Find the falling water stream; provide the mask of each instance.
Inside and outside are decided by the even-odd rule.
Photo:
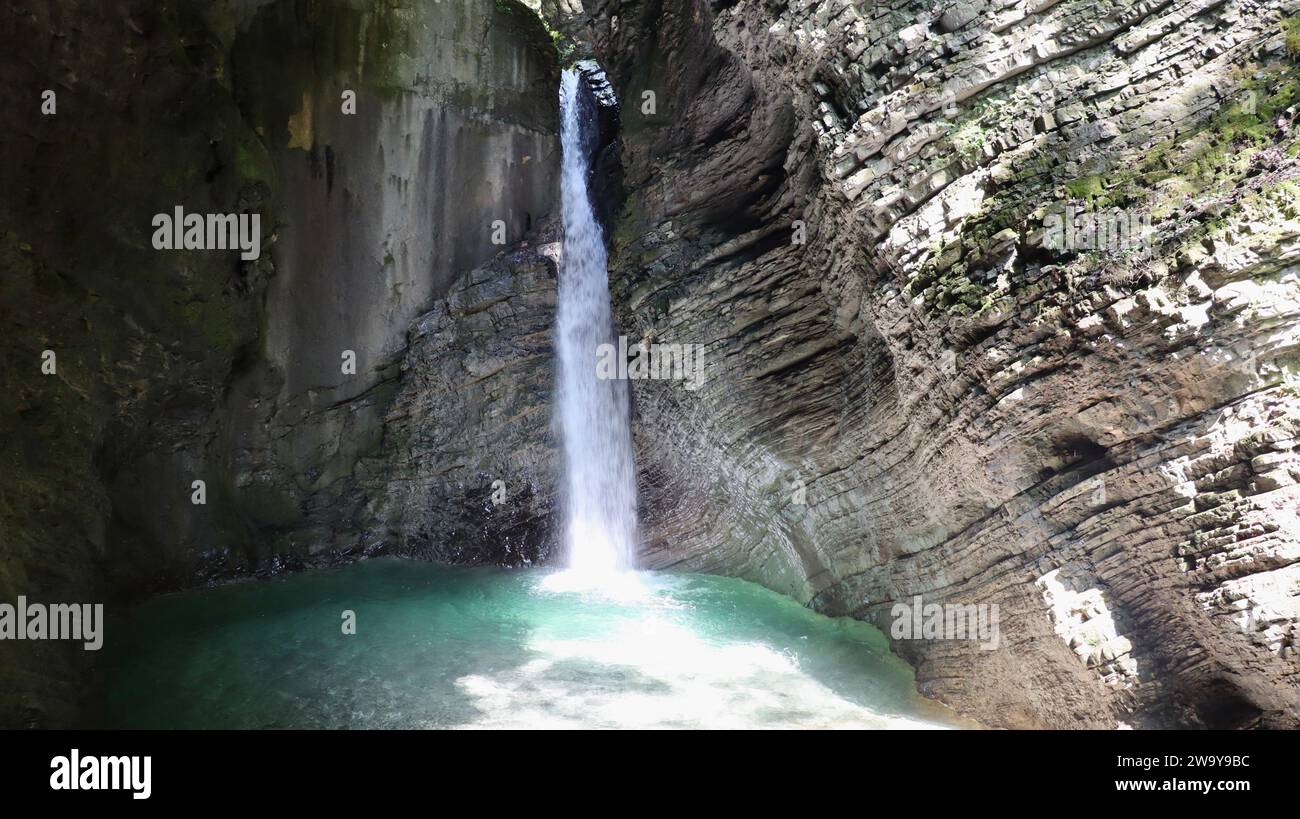
[[[911,668],[890,653],[885,635],[864,622],[821,616],[787,597],[743,580],[705,575],[636,571],[636,494],[626,382],[596,379],[595,347],[613,339],[605,251],[586,185],[595,127],[591,101],[577,72],[565,71],[561,85],[563,248],[557,312],[558,416],[563,439],[566,569],[458,568],[387,557],[336,568],[169,595],[109,615],[97,725],[134,728],[697,727],[938,727],[958,724],[951,714],[917,696]]]
[[[564,237],[559,279],[556,330],[558,376],[557,409],[562,435],[565,474],[566,542],[569,568],[592,583],[633,567],[636,544],[636,486],[630,430],[628,389],[624,380],[598,380],[595,367],[597,346],[614,342],[605,247],[590,198],[588,183],[589,159],[595,136],[595,120],[590,95],[583,96],[581,79],[576,69],[563,71],[560,92],[562,151],[561,200]]]

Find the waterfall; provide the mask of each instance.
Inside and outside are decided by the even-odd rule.
[[[596,134],[592,99],[582,95],[583,86],[577,70],[564,70],[560,90],[562,157],[561,199],[563,228],[563,251],[560,265],[555,339],[558,362],[557,406],[562,440],[565,475],[566,542],[569,568],[580,574],[597,576],[634,567],[636,550],[636,487],[630,428],[628,391],[626,381],[597,379],[595,354],[599,345],[614,342],[605,247],[588,192],[589,156]]]

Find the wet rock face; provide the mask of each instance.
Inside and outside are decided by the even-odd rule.
[[[221,81],[221,44],[198,9],[133,2],[62,2],[0,8],[0,89],[6,102],[0,114],[0,337],[4,389],[0,406],[0,598],[74,602],[112,600],[119,580],[139,588],[141,577],[172,578],[163,545],[201,531],[226,531],[235,518],[227,508],[189,504],[208,418],[236,361],[257,333],[257,293],[274,270],[269,256],[241,263],[235,253],[157,252],[150,245],[152,216],[175,207],[224,213],[263,209],[269,189],[237,169],[239,149],[253,139]],[[5,640],[0,648],[0,725],[13,726],[67,722],[74,714],[91,655],[68,643]],[[42,92],[54,92],[50,112],[42,113]],[[153,528],[147,532],[132,524],[146,518]],[[54,369],[42,371],[47,349]]]
[[[597,220],[605,230],[607,238],[625,199],[622,176],[621,141],[621,107],[616,94],[604,70],[594,60],[581,60],[574,65],[583,81],[580,97],[583,103],[583,115],[595,121],[595,127],[590,131],[589,162],[589,192]]]
[[[599,106],[592,193],[608,218],[617,329],[634,340],[705,344],[705,383],[633,382],[646,565],[743,575],[833,614],[852,614],[891,632],[898,604],[998,607],[999,641],[895,638],[894,648],[916,664],[922,689],[989,724],[1010,726],[1295,725],[1300,485],[1296,367],[1300,195],[1295,184],[1296,12],[1258,3],[950,3],[596,2],[542,2],[543,13],[598,56],[622,108]],[[557,253],[557,65],[548,32],[515,2],[151,4],[62,2],[0,12],[5,98],[38,100],[47,83],[60,91],[57,118],[0,110],[0,220],[5,397],[0,402],[0,595],[86,601],[394,551],[444,561],[526,565],[554,558],[558,456],[549,408]],[[0,644],[0,725],[59,724],[73,719],[85,657],[45,643]],[[263,214],[262,258],[154,253],[145,245],[150,215],[174,205]],[[1085,220],[1061,230],[1065,207],[1120,212],[1153,233],[1148,247],[1101,241]],[[58,377],[39,375],[45,348],[58,352]],[[190,503],[192,480],[207,481],[207,504]],[[344,115],[344,89],[371,115]],[[503,222],[507,249],[491,243],[494,220]]]
[[[491,516],[449,513],[429,523],[444,486],[477,489],[478,466],[471,456],[459,463],[453,424],[479,421],[482,408],[406,396],[461,352],[451,335],[407,337],[414,321],[430,310],[449,310],[473,288],[458,279],[544,224],[555,208],[559,156],[556,51],[540,19],[512,0],[464,3],[259,1],[233,4],[57,1],[0,8],[0,191],[0,322],[5,394],[0,400],[0,599],[117,601],[239,573],[276,571],[395,547],[453,559],[525,562],[544,553],[537,534],[505,536],[506,548],[488,556],[465,531]],[[0,643],[0,725],[58,725],[74,720],[89,657],[60,643]],[[261,214],[261,257],[241,262],[236,253],[158,252],[150,247],[151,217],[181,204],[189,212]],[[477,321],[513,326],[499,311],[525,312],[520,299],[452,319],[446,333],[484,333]],[[528,277],[531,307],[545,312],[547,262],[529,257],[512,276]],[[445,462],[403,448],[402,411],[422,413],[411,433],[444,448]],[[466,402],[503,381],[479,372],[481,388],[446,375]],[[512,448],[510,433],[543,415],[484,425]],[[56,114],[40,115],[44,88],[57,92]],[[46,349],[57,353],[57,373],[40,372]],[[525,507],[543,517],[550,500],[540,494]],[[194,480],[205,481],[206,504],[192,503]],[[413,366],[425,368],[401,381],[408,342]],[[528,497],[528,484],[509,481],[510,498]],[[547,425],[537,419],[528,438],[542,441]],[[418,357],[444,343],[439,363]],[[355,115],[345,111],[344,91],[355,92]],[[410,500],[409,528],[395,497]],[[344,371],[345,351],[355,353],[355,371]],[[464,554],[447,552],[452,537]]]
[[[439,305],[461,275],[532,233],[555,211],[559,158],[556,55],[542,22],[518,3],[413,3],[345,8],[305,29],[294,6],[267,7],[234,45],[235,86],[245,88],[249,117],[271,134],[267,151],[279,183],[278,212],[283,214],[276,256],[281,272],[267,290],[263,355],[235,378],[227,397],[225,439],[210,450],[231,475],[253,528],[258,555],[216,554],[223,571],[242,571],[266,561],[268,551],[319,560],[430,539],[424,522],[409,531],[392,518],[393,501],[370,496],[381,476],[404,482],[407,465],[382,462],[391,405],[422,374],[408,352],[412,321]],[[451,404],[465,397],[425,403],[415,421],[446,430]],[[339,109],[341,91],[356,87],[358,107],[378,109],[375,116],[347,116]],[[447,450],[421,453],[420,461],[442,456],[441,472],[450,474],[462,443],[446,438]],[[416,498],[404,483],[416,520],[441,506],[437,496]],[[459,532],[462,527],[450,511],[442,527]],[[348,350],[356,355],[355,373],[342,367]],[[382,500],[390,511],[380,519],[373,510]],[[293,81],[264,82],[270,73]]]
[[[552,340],[560,240],[558,219],[547,219],[530,240],[457,279],[444,301],[412,324],[398,388],[385,417],[383,450],[361,465],[369,477],[362,489],[374,518],[396,550],[444,562],[524,566],[548,561],[555,547],[558,521],[559,452],[551,421],[551,400],[555,378]]]
[[[707,384],[693,393],[678,382],[633,382],[647,563],[757,579],[827,612],[869,619],[889,632],[902,602],[998,607],[1001,641],[994,651],[964,639],[895,639],[894,648],[916,664],[922,689],[993,726],[1296,725],[1300,548],[1296,354],[1300,331],[1300,203],[1295,175],[1297,75],[1292,12],[1253,2],[989,4],[725,4],[591,3],[588,34],[623,103],[623,161],[629,201],[614,230],[610,269],[621,333],[706,347]],[[1143,242],[1093,240],[1116,212]],[[1072,239],[1060,242],[1066,206],[1092,214],[1071,221]],[[649,91],[658,102],[651,114],[637,104]]]

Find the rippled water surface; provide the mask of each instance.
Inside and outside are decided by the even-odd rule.
[[[511,727],[920,727],[952,724],[944,712],[916,695],[910,668],[889,653],[883,634],[852,619],[828,619],[755,584],[713,576],[639,572],[633,582],[599,591],[571,587],[563,573],[542,570],[456,569],[389,558],[268,581],[249,582],[155,599],[109,625],[104,723],[120,727],[321,727],[340,728]],[[356,614],[356,635],[342,634],[343,611]]]

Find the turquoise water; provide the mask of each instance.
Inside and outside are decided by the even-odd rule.
[[[386,557],[340,568],[156,598],[108,625],[104,724],[135,728],[714,727],[928,727],[951,722],[942,711],[915,694],[911,670],[888,652],[887,640],[876,629],[851,619],[828,619],[755,584],[713,576],[639,572],[636,588],[611,594],[552,589],[564,575],[546,570],[458,569]],[[343,634],[344,610],[355,612],[356,634]]]

